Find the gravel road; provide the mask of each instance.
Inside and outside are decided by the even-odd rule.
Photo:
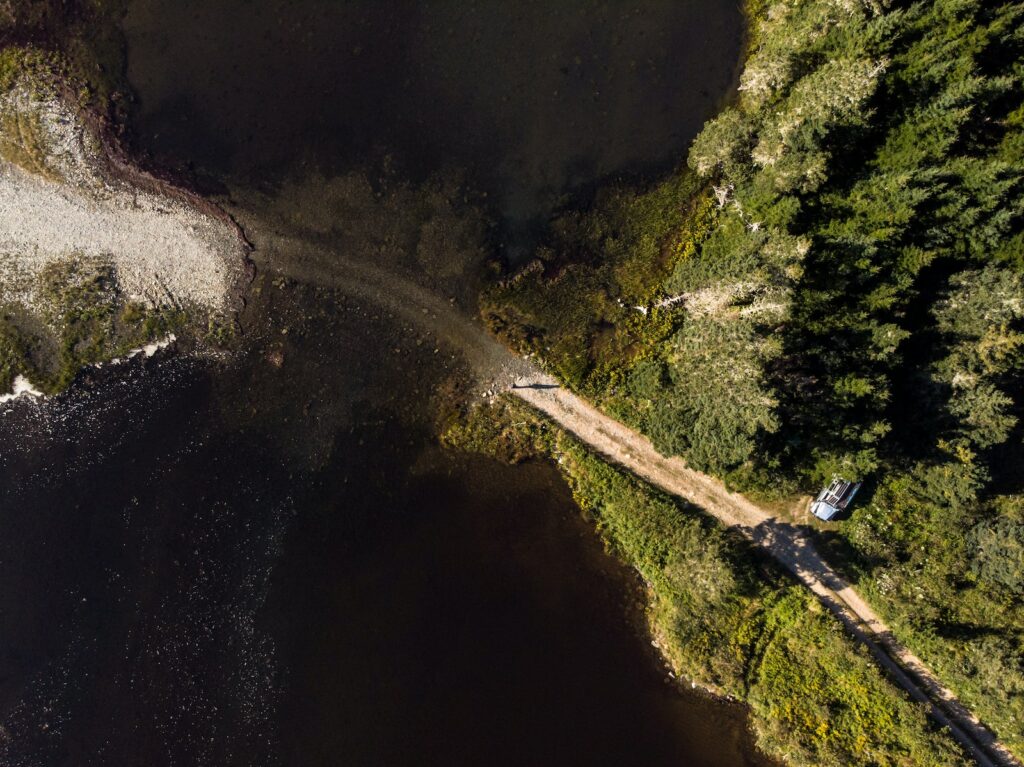
[[[350,260],[338,250],[246,225],[258,247],[253,256],[261,267],[306,283],[333,287],[375,302],[432,334],[447,348],[461,353],[480,382],[481,391],[492,393],[508,390],[605,456],[653,484],[712,515],[728,526],[736,527],[775,558],[815,594],[890,675],[913,698],[928,705],[934,719],[947,728],[981,767],[1022,767],[1020,763],[968,709],[945,687],[920,659],[899,643],[891,630],[850,585],[820,555],[804,529],[783,521],[739,494],[728,491],[720,481],[688,467],[682,459],[662,456],[644,436],[611,418],[567,390],[532,363],[513,354],[456,307],[409,278],[375,265]]]
[[[982,767],[1020,767],[1020,763],[993,735],[939,680],[918,657],[898,642],[893,633],[847,581],[824,561],[808,536],[799,526],[784,522],[737,493],[730,492],[720,481],[688,467],[681,458],[662,456],[645,437],[609,417],[564,388],[553,378],[537,376],[518,381],[513,393],[602,454],[651,483],[717,517],[722,523],[740,530],[802,581],[859,641],[863,642],[895,681],[915,699],[929,705],[933,718],[948,729]]]

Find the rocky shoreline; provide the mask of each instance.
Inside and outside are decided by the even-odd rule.
[[[0,390],[7,390],[20,377],[51,393],[64,387],[84,365],[103,362],[171,333],[193,329],[196,338],[216,327],[231,326],[254,276],[250,244],[241,228],[227,212],[177,181],[140,168],[124,148],[115,125],[99,108],[76,102],[74,84],[28,50],[25,69],[9,79],[0,97]]]

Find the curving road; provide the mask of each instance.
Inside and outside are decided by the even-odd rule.
[[[562,426],[597,451],[651,483],[715,516],[724,524],[737,528],[771,555],[804,583],[859,641],[863,642],[888,674],[915,699],[929,705],[931,716],[951,733],[982,767],[1020,767],[1020,763],[995,737],[914,654],[898,642],[893,633],[844,578],[824,561],[805,532],[799,527],[780,520],[737,493],[730,492],[720,481],[688,467],[682,459],[662,456],[645,437],[603,413],[560,386],[553,378],[538,376],[518,381],[511,392]]]
[[[894,681],[917,700],[928,705],[932,718],[944,725],[981,767],[1024,767],[919,659],[898,641],[891,630],[849,584],[820,556],[804,529],[781,520],[737,493],[729,492],[720,481],[688,467],[682,459],[662,456],[644,436],[611,418],[567,390],[531,363],[511,353],[459,310],[410,278],[372,264],[358,262],[331,248],[271,232],[258,232],[260,244],[253,256],[260,266],[301,281],[330,286],[375,302],[435,335],[438,341],[460,351],[488,392],[510,391],[605,456],[667,492],[694,505],[740,531],[765,550],[804,583],[868,650]],[[260,228],[247,224],[247,232]]]

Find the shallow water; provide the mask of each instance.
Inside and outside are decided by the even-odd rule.
[[[0,759],[3,765],[501,765],[636,764],[729,767],[765,764],[753,750],[743,711],[670,684],[643,631],[637,580],[605,552],[551,465],[507,466],[438,449],[433,421],[438,394],[465,385],[459,354],[384,308],[320,285],[279,279],[267,267],[301,262],[306,238],[330,257],[371,259],[390,267],[412,246],[423,283],[469,300],[472,268],[434,262],[455,250],[449,237],[424,260],[421,234],[441,220],[464,235],[457,259],[483,258],[469,214],[497,222],[487,239],[526,249],[537,225],[564,198],[607,176],[671,164],[728,86],[738,49],[739,21],[735,8],[712,2],[568,3],[350,3],[303,0],[133,0],[126,23],[131,78],[139,93],[136,143],[165,163],[192,170],[208,189],[230,189],[243,220],[253,221],[261,279],[243,319],[246,351],[226,361],[166,355],[84,375],[68,395],[44,405],[23,401],[6,407],[0,421]],[[445,205],[451,189],[438,173],[476,194],[472,211]],[[295,241],[285,249],[268,238],[286,228]]]
[[[402,334],[387,316],[349,299],[296,287],[277,290],[260,310],[292,328],[284,343],[269,342],[285,359],[280,369],[259,353],[222,363],[159,356],[89,374],[66,396],[45,406],[19,401],[1,419],[5,449],[0,464],[0,613],[4,627],[0,660],[0,704],[4,727],[0,763],[8,765],[622,764],[750,765],[753,758],[742,711],[669,686],[638,623],[636,581],[604,552],[553,468],[541,464],[514,468],[433,448],[424,407],[407,393],[432,390],[449,375],[445,362],[409,343],[381,355],[378,340]],[[305,324],[296,312],[330,307],[330,315]],[[412,366],[417,383],[397,384]]]
[[[554,206],[603,178],[675,165],[730,86],[738,58],[741,22],[737,4],[720,0],[571,1],[428,0],[423,2],[328,0],[132,0],[125,24],[131,45],[129,77],[139,96],[135,117],[141,146],[162,160],[187,165],[208,178],[234,177],[257,187],[315,170],[328,177],[373,164],[396,168],[404,178],[421,179],[441,169],[466,171],[475,186],[491,196],[502,226],[502,244],[525,254]]]

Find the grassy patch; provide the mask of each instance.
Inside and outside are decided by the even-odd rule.
[[[856,581],[911,646],[1016,755],[1024,757],[1024,621],[1020,609],[1024,569],[1024,481],[1024,90],[1023,2],[946,0],[927,3],[835,3],[828,0],[754,0],[746,4],[751,24],[739,95],[695,138],[687,163],[705,182],[679,175],[648,191],[611,193],[588,212],[563,215],[537,265],[493,292],[484,314],[505,338],[542,356],[552,372],[611,414],[644,432],[661,449],[758,496],[779,500],[795,491],[814,492],[834,475],[869,480],[849,521],[828,527],[831,553],[858,570]],[[680,297],[666,315],[637,317],[633,306],[663,295]]]
[[[26,171],[54,181],[60,181],[59,174],[53,169],[49,160],[50,150],[40,116],[36,114],[27,114],[20,111],[13,111],[0,116],[0,159],[16,165]]]
[[[591,211],[565,213],[554,224],[549,244],[539,250],[538,259],[527,268],[488,291],[481,300],[482,314],[491,330],[522,351],[536,351],[559,376],[576,390],[597,397],[621,380],[621,370],[652,352],[673,329],[669,314],[652,308],[656,300],[664,295],[661,285],[679,260],[690,256],[713,216],[713,204],[692,173],[679,173],[647,190],[615,189],[599,194]]]
[[[509,464],[517,464],[527,460],[548,455],[555,432],[546,421],[538,418],[534,410],[510,395],[502,395],[465,411],[446,414],[447,421],[442,430],[442,443],[450,448],[483,454]]]
[[[0,3],[0,32],[8,32],[18,40],[29,41],[28,45],[8,46],[0,54],[0,89],[9,87],[12,73],[30,71],[44,61],[51,71],[56,73],[60,80],[77,94],[81,106],[94,106],[105,113],[110,106],[119,111],[123,106],[115,96],[119,91],[127,92],[125,81],[125,43],[118,23],[126,9],[125,0],[6,0]]]
[[[1020,599],[1024,569],[1024,505],[1019,496],[1001,496],[980,504],[970,495],[971,474],[968,467],[940,472],[922,466],[912,471],[888,476],[879,486],[870,505],[844,524],[842,531],[858,556],[854,562],[862,589],[897,632],[955,690],[962,701],[1004,738],[1007,746],[1019,754],[1024,752],[1021,724],[1024,720],[1024,606]],[[944,533],[950,527],[961,532],[953,538]]]
[[[95,260],[70,258],[48,265],[38,277],[36,288],[38,309],[33,311],[9,305],[0,314],[0,382],[7,390],[15,375],[24,375],[46,393],[55,393],[65,389],[82,367],[107,360],[183,329],[187,320],[185,313],[176,309],[154,309],[124,299],[111,267]]]

